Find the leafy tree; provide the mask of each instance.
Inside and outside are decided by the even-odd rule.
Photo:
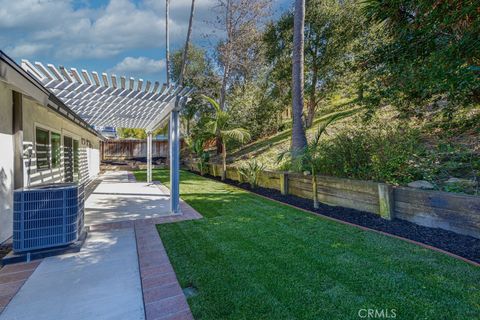
[[[266,18],[270,13],[271,0],[217,0],[217,7],[216,5],[217,17],[213,23],[216,28],[222,32],[225,36],[217,45],[216,52],[222,76],[220,95],[220,106],[221,110],[225,109],[228,90],[232,83],[241,79],[249,79],[255,75],[258,66],[262,66],[261,41],[262,36],[261,32],[261,28]]]
[[[235,118],[235,124],[246,129],[250,132],[253,140],[270,134],[276,133],[281,124],[281,120],[280,116],[284,109],[284,104],[271,98],[271,87],[266,79],[262,79],[253,81],[249,81],[242,86],[234,88],[229,96],[229,112],[234,120]]]
[[[196,88],[196,94],[214,95],[214,93],[220,91],[220,77],[216,74],[211,60],[209,59],[205,50],[193,44],[190,44],[188,52],[188,57],[187,59],[188,63],[185,68],[184,78],[183,82],[185,86]],[[178,82],[181,74],[183,55],[184,51],[181,48],[172,54],[172,60],[171,77],[173,81]]]
[[[365,30],[362,24],[361,12],[356,8],[359,1],[353,0],[340,1],[336,0],[311,0],[306,2],[305,30],[304,34],[305,40],[304,54],[305,58],[305,89],[307,108],[305,114],[305,127],[311,127],[320,101],[325,98],[328,92],[332,92],[343,78],[346,71],[352,68],[351,60],[355,57],[352,51],[352,44]],[[267,57],[272,63],[272,78],[278,88],[277,93],[283,93],[284,99],[290,99],[289,92],[291,78],[287,71],[291,69],[291,52],[293,48],[293,21],[294,17],[291,12],[287,12],[277,21],[268,26],[264,36]],[[352,81],[351,72],[350,71],[347,77],[350,86]]]
[[[211,62],[208,58],[205,50],[194,45],[190,44],[188,52],[188,64],[186,64],[183,82],[185,86],[195,88],[195,92],[192,96],[192,100],[188,103],[182,112],[182,117],[184,121],[185,131],[187,135],[191,134],[192,123],[194,122],[199,114],[205,113],[209,114],[210,110],[205,108],[201,94],[210,95],[220,90],[219,82],[220,78],[215,73]],[[171,78],[175,81],[179,81],[182,65],[184,50],[178,50],[173,53],[172,58]]]
[[[207,128],[209,128],[211,133],[216,139],[216,140],[221,142],[222,148],[222,163],[223,167],[221,179],[225,181],[226,175],[226,169],[227,147],[230,143],[235,142],[244,143],[250,140],[250,134],[246,129],[242,128],[232,128],[230,122],[231,118],[229,112],[221,110],[219,103],[210,97],[204,96],[204,99],[209,102],[211,106],[215,108],[215,113],[214,118],[210,120],[207,124]]]
[[[134,128],[117,128],[117,132],[118,136],[122,139],[146,139],[147,135],[145,130],[144,129]],[[153,136],[160,135],[158,134],[163,134],[167,131],[166,130],[165,128],[160,128],[153,132]]]
[[[442,108],[448,113],[453,113],[458,107],[471,105],[480,101],[480,21],[479,4],[477,0],[461,0],[457,1],[439,0],[364,0],[364,10],[370,22],[386,30],[390,39],[379,46],[368,59],[371,63],[369,76],[375,79],[375,86],[369,91],[369,95],[384,103],[394,105],[406,115],[421,115],[429,105]]]
[[[146,139],[146,135],[147,137],[145,130],[141,129],[131,128],[117,128],[117,132],[118,136],[122,139],[126,139],[130,138],[137,139]]]

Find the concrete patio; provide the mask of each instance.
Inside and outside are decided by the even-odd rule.
[[[185,203],[181,202],[182,215],[169,215],[168,210],[168,190],[164,186],[135,182],[133,176],[126,172],[110,172],[100,177],[101,182],[85,203],[85,222],[90,228],[90,232],[85,243],[80,252],[47,258],[37,263],[11,265],[0,270],[0,288],[10,289],[0,293],[0,319],[176,319],[192,319],[191,313],[154,224],[201,218],[201,216]]]
[[[134,181],[133,175],[124,171],[111,172],[100,178],[102,182],[94,191],[86,201],[85,204],[86,213],[85,218],[85,225],[88,226],[112,222],[156,218],[169,215],[169,194],[154,184],[143,183]]]

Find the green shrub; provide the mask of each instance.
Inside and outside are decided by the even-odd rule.
[[[208,163],[210,159],[210,155],[208,152],[204,151],[199,154],[198,161],[197,165],[201,175],[203,176],[207,171],[208,167]]]
[[[420,142],[418,131],[398,127],[384,126],[382,127],[366,127],[357,129],[353,131],[346,131],[338,133],[335,137],[323,143],[321,158],[319,162],[319,172],[330,175],[357,179],[381,181],[396,184],[403,184],[413,180],[422,178],[422,173],[415,161],[423,156],[425,151]]]
[[[260,163],[255,160],[247,162],[245,165],[237,169],[239,174],[243,179],[250,184],[251,188],[256,188],[258,185],[258,180],[261,173],[264,169],[264,165]]]

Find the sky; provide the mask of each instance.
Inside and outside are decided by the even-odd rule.
[[[165,0],[0,0],[0,49],[20,63],[23,58],[33,62],[37,61],[92,71],[112,73],[121,76],[140,78],[147,80],[165,82]],[[196,7],[192,42],[208,50],[221,35],[208,21],[213,21],[216,16],[214,8],[217,0],[196,0]],[[191,0],[170,0],[170,46],[172,51],[183,46],[185,41],[190,11]],[[278,15],[292,5],[293,0],[272,0],[274,15]]]

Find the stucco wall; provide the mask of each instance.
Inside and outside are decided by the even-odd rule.
[[[37,126],[60,133],[62,137],[61,143],[63,148],[63,136],[69,136],[79,141],[79,167],[81,183],[93,178],[100,172],[99,138],[71,121],[60,116],[53,111],[23,96],[23,132],[24,164],[24,186],[27,186],[28,176],[27,172],[30,171],[30,185],[52,182],[62,182],[64,175],[63,150],[60,168],[38,171],[36,167],[35,149],[34,145],[35,137],[35,127]],[[8,85],[0,81],[0,244],[12,236],[13,212],[14,139],[12,133],[13,112],[12,105],[12,90]],[[26,157],[28,148],[31,150],[31,158]]]
[[[63,136],[69,136],[79,141],[79,168],[81,181],[84,182],[96,176],[99,172],[99,138],[88,131],[68,120],[58,115],[46,107],[24,97],[23,100],[23,119],[24,141],[24,150],[31,147],[31,159],[25,159],[25,184],[26,186],[30,177],[30,185],[42,183],[59,182],[63,181],[64,172],[63,165],[63,150],[60,168],[37,171],[36,163],[35,148],[33,143],[35,140],[35,130],[36,126],[62,134],[62,147],[63,145]],[[27,171],[30,167],[30,172]]]
[[[12,117],[12,91],[2,82],[0,82],[0,153],[1,151],[0,160],[0,243],[1,243],[10,237],[12,232],[13,206],[13,196],[12,192],[13,188],[13,154]]]

